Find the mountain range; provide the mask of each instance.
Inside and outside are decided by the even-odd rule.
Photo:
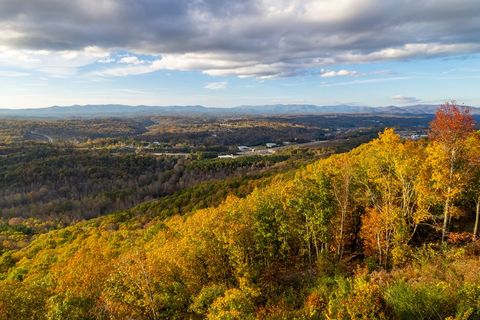
[[[325,106],[302,104],[247,105],[238,106],[230,108],[221,108],[207,107],[198,105],[188,106],[148,106],[140,105],[136,106],[109,104],[107,105],[88,105],[54,106],[46,108],[28,109],[0,109],[0,117],[9,118],[47,118],[108,117],[143,116],[158,115],[173,116],[177,115],[186,116],[195,116],[208,115],[212,116],[245,115],[255,115],[259,116],[278,115],[297,115],[320,114],[376,114],[423,115],[434,114],[439,106],[430,104],[421,104],[405,106],[388,106],[376,107],[345,105],[323,105]],[[476,107],[469,107],[473,115],[480,115],[480,108]]]

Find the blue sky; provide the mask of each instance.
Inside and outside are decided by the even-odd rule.
[[[439,103],[453,99],[465,104],[480,106],[480,2],[471,0],[418,2],[407,0],[389,1],[359,0],[227,1],[139,0],[135,3],[128,0],[73,0],[68,2],[57,0],[39,0],[26,5],[14,0],[2,0],[0,4],[0,106],[10,108],[43,107],[54,105],[93,104],[199,105],[225,107],[247,104],[348,104],[378,106],[396,104]]]

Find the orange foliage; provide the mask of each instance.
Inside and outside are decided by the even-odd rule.
[[[472,241],[472,234],[468,232],[449,232],[448,235],[447,241],[450,243],[457,244],[468,243]]]
[[[474,120],[470,113],[470,109],[460,107],[453,101],[451,102],[447,102],[441,106],[436,113],[435,118],[431,123],[430,137],[431,139],[448,145],[452,145],[466,139],[469,134],[474,131]]]

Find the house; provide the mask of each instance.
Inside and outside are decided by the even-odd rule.
[[[416,134],[412,134],[410,137],[411,140],[419,140],[420,139],[420,135]]]

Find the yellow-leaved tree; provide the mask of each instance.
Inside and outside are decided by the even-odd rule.
[[[478,233],[478,228],[480,221],[480,132],[474,132],[468,139],[466,143],[467,155],[469,170],[468,169],[469,179],[468,184],[467,193],[471,198],[475,204],[475,220],[472,237],[476,240]]]
[[[473,118],[470,114],[469,109],[460,107],[454,102],[447,102],[439,108],[435,116],[435,119],[431,122],[429,135],[432,142],[427,149],[426,170],[429,171],[430,180],[428,183],[433,194],[430,198],[435,200],[441,203],[443,208],[442,241],[445,240],[448,230],[449,221],[458,211],[455,202],[464,191],[467,185],[468,177],[466,147],[466,142],[468,138],[474,130],[474,122]]]
[[[420,164],[423,160],[423,150],[418,144],[402,141],[399,135],[395,133],[393,129],[386,129],[378,138],[362,149],[358,156],[362,167],[359,179],[364,189],[366,213],[363,217],[361,235],[367,251],[376,253],[380,263],[387,267],[389,259],[393,255],[395,263],[403,261],[408,249],[407,245],[413,236],[419,223],[426,219],[425,215],[417,209],[416,202],[417,197],[415,185],[417,181]]]

